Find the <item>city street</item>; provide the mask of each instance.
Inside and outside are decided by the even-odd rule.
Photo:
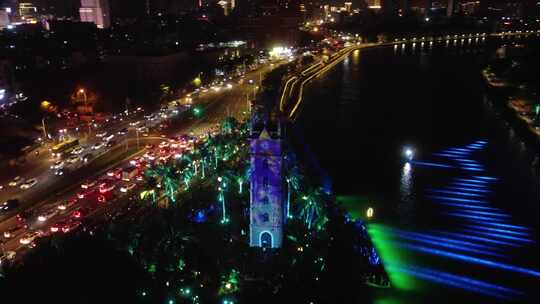
[[[191,109],[196,106],[202,111],[199,119],[187,112],[183,115],[178,113],[179,118],[169,118],[169,127],[160,132],[150,130],[148,136],[139,136],[138,141],[134,132],[129,132],[125,139],[109,149],[102,152],[92,161],[61,176],[54,175],[54,171],[49,168],[53,161],[40,153],[35,162],[41,164],[32,168],[31,172],[38,177],[39,182],[32,188],[23,190],[18,187],[10,187],[1,193],[2,200],[17,198],[21,203],[20,207],[0,216],[0,232],[9,231],[16,227],[20,226],[20,222],[15,215],[25,211],[31,212],[35,222],[27,229],[18,229],[8,238],[0,235],[3,241],[2,250],[6,252],[11,251],[22,252],[27,249],[29,244],[21,244],[20,239],[30,231],[39,231],[47,235],[55,223],[66,221],[72,216],[73,212],[85,206],[93,205],[90,212],[84,216],[99,217],[100,214],[111,214],[113,205],[117,209],[127,207],[124,202],[133,199],[133,194],[125,193],[113,196],[112,200],[106,203],[88,202],[88,199],[78,199],[76,203],[55,213],[44,222],[36,220],[38,214],[47,213],[46,210],[54,210],[61,202],[65,202],[77,197],[75,193],[81,191],[80,184],[85,181],[91,181],[106,178],[106,173],[127,166],[130,160],[137,158],[154,149],[146,149],[146,145],[156,146],[168,138],[173,138],[180,134],[189,134],[197,136],[206,134],[213,129],[226,117],[234,117],[239,120],[244,119],[249,111],[249,100],[253,99],[259,85],[258,80],[278,65],[268,64],[255,71],[247,73],[242,80],[237,80],[232,87],[204,93],[195,99]],[[113,131],[119,130],[137,119],[134,118],[115,125]],[[86,145],[90,145],[100,140],[95,138]],[[114,191],[118,191],[120,184],[118,183]]]

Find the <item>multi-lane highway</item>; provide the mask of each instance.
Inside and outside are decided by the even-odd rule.
[[[178,141],[178,134],[190,134],[195,137],[209,132],[226,117],[231,116],[241,120],[250,111],[249,99],[253,99],[259,85],[258,80],[278,64],[268,64],[248,73],[241,79],[232,79],[229,85],[203,92],[194,101],[194,106],[202,111],[199,117],[192,115],[189,108],[171,109],[167,115],[176,115],[163,121],[169,127],[158,130],[150,130],[147,136],[141,136],[137,139],[135,132],[131,131],[114,145],[106,150],[86,165],[67,171],[63,176],[56,176],[50,168],[52,161],[45,157],[39,160],[43,164],[34,169],[33,176],[38,176],[39,183],[27,190],[23,190],[18,187],[10,187],[1,194],[3,200],[17,198],[22,203],[19,207],[0,215],[0,238],[3,243],[0,250],[5,252],[14,251],[21,253],[30,248],[33,241],[21,243],[21,238],[27,238],[31,232],[36,231],[42,234],[50,234],[55,228],[69,230],[70,226],[77,230],[81,218],[95,217],[101,214],[112,214],[111,209],[128,208],[130,199],[142,182],[141,178],[129,182],[123,181],[114,175],[130,164],[135,159],[139,160],[147,156],[157,155],[160,143],[174,138]],[[98,202],[98,183],[106,183],[104,190],[111,188],[112,196],[106,197],[105,202]],[[85,193],[80,184],[87,181],[100,181],[92,186],[96,192],[89,191],[83,199]],[[113,129],[108,125],[109,134],[125,127],[118,123]],[[18,214],[30,214],[24,223],[17,218]],[[74,217],[75,211],[81,211],[80,217]],[[133,122],[138,120],[138,116],[126,121]],[[29,227],[17,229],[16,228],[25,224]]]

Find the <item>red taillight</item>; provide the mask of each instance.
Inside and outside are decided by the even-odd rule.
[[[81,217],[81,213],[78,211],[77,211],[73,213],[73,216],[76,218],[80,218]]]

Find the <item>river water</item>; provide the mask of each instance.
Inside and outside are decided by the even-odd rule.
[[[540,256],[537,244],[540,213],[537,177],[529,167],[534,155],[514,130],[501,119],[498,107],[494,105],[482,80],[480,72],[500,44],[520,40],[482,40],[439,42],[432,45],[411,45],[355,51],[334,69],[310,85],[294,128],[295,145],[317,158],[320,171],[328,176],[338,200],[355,216],[363,217],[368,206],[374,208],[375,216],[368,221],[368,229],[389,274],[394,288],[376,291],[376,303],[491,303],[512,301],[527,302],[540,293]],[[411,147],[415,152],[414,160],[407,164],[402,157],[404,147]]]

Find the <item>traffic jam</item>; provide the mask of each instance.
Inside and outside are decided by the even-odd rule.
[[[3,243],[17,239],[19,243],[15,250],[35,247],[35,242],[38,238],[59,233],[69,233],[78,229],[83,226],[84,219],[93,215],[104,208],[118,202],[123,198],[133,197],[134,191],[144,183],[144,176],[146,169],[174,158],[180,158],[182,154],[191,151],[194,147],[204,136],[198,137],[187,135],[181,135],[175,138],[165,139],[158,146],[150,145],[145,146],[144,155],[132,159],[116,167],[109,170],[104,174],[95,178],[83,182],[75,193],[65,199],[36,208],[23,211],[16,216],[17,222],[14,226],[2,232]]]

